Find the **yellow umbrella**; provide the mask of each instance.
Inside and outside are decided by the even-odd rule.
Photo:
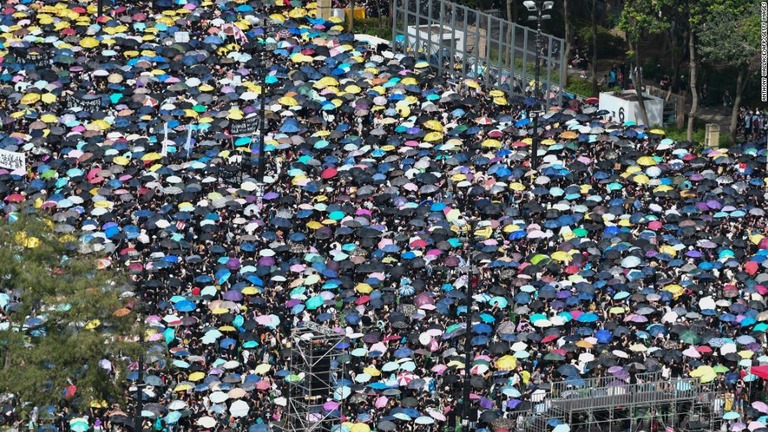
[[[358,283],[355,287],[356,291],[362,294],[369,294],[372,292],[372,288],[369,284],[365,283]]]
[[[144,154],[141,158],[142,161],[154,161],[162,159],[162,155],[160,153],[154,152]]]
[[[499,90],[492,90],[489,92],[489,96],[496,98],[497,97],[504,97],[505,95],[503,91]]]
[[[59,121],[59,120],[55,115],[48,113],[41,116],[40,120],[47,124],[51,124],[60,122]]]
[[[381,375],[381,371],[379,371],[376,367],[372,366],[367,366],[369,367],[364,368],[363,372],[373,377],[379,376]]]
[[[191,383],[184,383],[184,382],[179,384],[174,388],[174,392],[182,392],[187,391],[192,389],[193,387]]]
[[[423,123],[424,127],[433,131],[443,132],[444,128],[444,127],[439,121],[435,120],[429,120]]]
[[[513,356],[509,355],[505,355],[496,361],[495,365],[498,370],[512,370],[516,368],[517,364],[517,359]]]
[[[677,297],[683,294],[684,290],[680,285],[675,284],[671,284],[664,287],[663,290],[671,293],[676,297]]]
[[[510,189],[516,191],[522,191],[526,190],[526,188],[522,183],[516,182],[514,182],[509,185],[509,187]]]
[[[87,330],[92,330],[98,328],[101,324],[100,320],[96,319],[89,321],[85,326],[84,328]]]
[[[233,332],[237,330],[232,326],[228,325],[223,326],[219,327],[219,330],[223,332]]]
[[[653,157],[649,156],[642,156],[644,157],[640,157],[637,161],[638,164],[642,166],[652,166],[657,164],[656,160]]]
[[[469,79],[465,80],[465,85],[470,88],[477,89],[481,88],[480,87],[479,83],[477,81]]]
[[[551,254],[551,259],[561,262],[568,262],[572,260],[572,256],[568,253],[564,251],[557,251]]]
[[[481,145],[482,147],[489,148],[497,149],[501,147],[501,142],[495,139],[488,139],[484,141],[483,141]]]
[[[192,373],[188,376],[188,380],[194,382],[196,382],[201,380],[205,378],[206,374],[203,372],[198,371]]]
[[[346,93],[353,94],[357,94],[361,92],[362,90],[359,86],[352,84],[354,85],[349,85],[344,88],[344,90]]]
[[[41,100],[41,95],[36,93],[29,93],[24,95],[20,101],[20,104],[25,105],[31,105],[36,103]]]
[[[659,129],[652,129],[648,132],[659,135],[663,135],[666,133],[663,130]]]
[[[565,139],[574,139],[578,138],[578,134],[574,131],[566,131],[560,134],[560,138]]]
[[[316,230],[322,228],[323,225],[319,222],[315,221],[310,221],[306,226],[311,229]]]
[[[270,364],[262,363],[264,364],[259,364],[254,370],[255,373],[261,375],[266,373],[271,369],[271,365]]]
[[[281,105],[289,107],[297,106],[298,102],[295,98],[287,96],[284,96],[280,98],[279,97],[278,101]]]
[[[497,105],[504,106],[508,105],[508,102],[506,98],[504,97],[496,97],[494,98],[493,99],[493,103]]]
[[[124,156],[117,156],[113,158],[113,162],[118,165],[122,166],[126,166],[130,163],[130,159]]]
[[[56,95],[51,93],[46,93],[41,96],[41,99],[44,103],[49,104],[54,103],[57,99]]]
[[[92,37],[86,37],[81,40],[79,45],[84,48],[93,48],[98,46],[100,42],[96,39]]]
[[[248,286],[250,287],[246,287],[240,292],[244,295],[254,295],[258,294],[258,290],[257,288],[253,286]]]
[[[430,132],[424,137],[424,141],[429,142],[434,142],[442,140],[443,136],[443,134],[439,132]]]
[[[580,340],[575,343],[575,345],[578,347],[586,349],[591,349],[595,346],[589,342],[585,340]]]

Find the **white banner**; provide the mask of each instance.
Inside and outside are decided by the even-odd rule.
[[[26,159],[23,153],[9,151],[0,149],[0,167],[9,169],[12,171],[26,171]]]

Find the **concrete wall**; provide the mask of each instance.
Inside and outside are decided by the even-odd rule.
[[[640,113],[639,103],[634,101],[628,101],[618,96],[623,95],[634,95],[635,91],[626,91],[621,93],[617,92],[606,92],[600,93],[599,100],[599,109],[608,111],[615,122],[620,122],[633,121],[639,125],[643,124]],[[645,106],[650,126],[658,126],[663,124],[663,119],[664,101],[660,98],[645,94]]]

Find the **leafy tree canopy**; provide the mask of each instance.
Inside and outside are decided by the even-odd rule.
[[[14,222],[0,221],[0,393],[10,393],[31,406],[66,405],[81,409],[92,403],[103,401],[117,401],[121,393],[118,376],[124,377],[125,358],[136,351],[137,347],[128,336],[135,333],[135,315],[121,302],[120,293],[126,286],[120,274],[114,271],[108,258],[78,253],[76,237],[54,233],[52,221],[26,214]]]

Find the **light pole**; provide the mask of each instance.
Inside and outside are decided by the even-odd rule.
[[[463,385],[462,406],[462,432],[468,432],[470,423],[470,385],[471,363],[471,353],[472,349],[471,340],[472,312],[473,297],[475,285],[479,282],[479,276],[476,278],[474,274],[475,269],[472,263],[472,250],[474,247],[474,237],[477,221],[473,219],[468,220],[469,227],[466,249],[467,262],[465,268],[468,278],[466,306],[466,310],[465,357],[465,373]]]
[[[537,20],[536,43],[535,65],[534,76],[534,97],[536,101],[536,110],[531,112],[529,118],[532,118],[533,122],[532,153],[531,168],[535,170],[538,166],[538,147],[539,143],[538,130],[538,121],[540,116],[543,115],[543,107],[541,103],[540,76],[541,33],[542,21],[552,17],[548,14],[543,13],[550,10],[554,7],[554,1],[534,0],[527,0],[522,3],[532,15],[528,16],[529,21]]]
[[[265,147],[266,119],[265,115],[267,91],[268,84],[266,79],[268,74],[267,60],[268,52],[272,44],[267,45],[265,40],[260,52],[261,58],[261,68],[263,76],[262,81],[262,86],[260,106],[259,131],[259,148],[256,189],[257,206],[260,212],[263,204],[264,188],[264,179],[266,158],[265,157]]]

